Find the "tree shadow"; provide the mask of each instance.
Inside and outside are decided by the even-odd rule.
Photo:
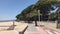
[[[12,25],[6,30],[14,30],[14,29],[16,25]]]
[[[32,21],[25,21],[25,23],[33,24],[32,23],[34,22]]]

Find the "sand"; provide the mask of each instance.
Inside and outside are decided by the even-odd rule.
[[[19,32],[21,32],[26,28],[28,24],[26,23],[16,22],[15,20],[14,25],[15,25],[14,30],[7,30],[10,28],[11,29],[13,27],[11,27],[13,24],[13,22],[0,22],[0,34],[19,34]]]

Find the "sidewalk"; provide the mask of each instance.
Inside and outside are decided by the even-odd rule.
[[[24,34],[39,34],[39,33],[34,25],[35,24],[28,24],[28,27]]]
[[[44,26],[45,25],[36,26],[33,24],[29,24],[27,29],[24,34],[60,34],[60,33],[54,30]]]
[[[52,29],[55,30],[60,33],[60,29],[56,29],[56,23],[50,22],[46,22],[40,21],[42,22],[37,22],[39,26],[40,25],[44,25],[44,26]]]

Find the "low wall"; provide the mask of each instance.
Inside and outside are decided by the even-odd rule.
[[[37,21],[38,25],[44,25],[48,27],[56,28],[57,26],[57,25],[56,21],[39,21],[41,22]],[[19,21],[22,23],[26,23],[24,22],[29,23],[25,21],[24,21]],[[35,23],[35,21],[32,21],[32,23]]]
[[[44,22],[40,21],[42,22],[37,22],[39,26],[40,25],[44,25],[49,27],[56,28],[57,24],[54,22]]]

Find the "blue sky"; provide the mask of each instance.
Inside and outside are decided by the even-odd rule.
[[[0,20],[10,20],[15,19],[15,16],[20,13],[21,13],[21,11],[30,5],[35,3],[39,0],[0,0]]]

